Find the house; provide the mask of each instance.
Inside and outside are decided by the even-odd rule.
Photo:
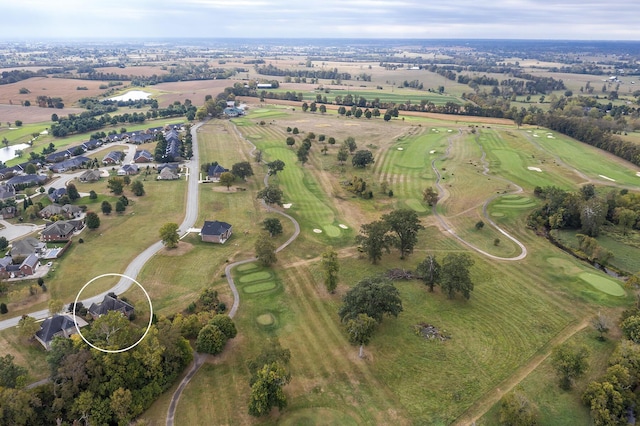
[[[124,156],[124,153],[120,151],[110,151],[104,158],[103,156],[102,162],[105,164],[119,164]]]
[[[48,163],[57,163],[63,161],[68,158],[72,157],[72,152],[68,150],[63,150],[56,152],[52,153],[45,157],[45,161]]]
[[[62,187],[64,188],[59,188],[53,189],[48,193],[48,197],[53,203],[57,203],[62,196],[66,195],[67,191],[66,188]]]
[[[88,170],[78,177],[79,182],[95,182],[100,180],[101,176],[101,174],[99,170]]]
[[[1,209],[0,210],[0,219],[7,219],[14,218],[17,214],[17,207],[13,206],[7,206]]]
[[[200,233],[202,242],[212,242],[217,243],[224,244],[229,237],[231,236],[232,232],[232,225],[225,222],[217,221],[205,221]]]
[[[61,173],[68,170],[72,170],[80,167],[92,161],[88,157],[82,156],[76,156],[78,157],[71,158],[67,160],[62,161],[50,167],[50,170],[56,173]]]
[[[16,192],[15,187],[11,184],[6,184],[2,183],[4,184],[0,184],[0,200],[4,201],[8,199],[15,198]]]
[[[160,172],[158,176],[158,180],[175,180],[179,179],[179,176],[175,171],[168,167],[164,167]]]
[[[227,117],[236,117],[244,115],[244,110],[241,109],[236,107],[228,107],[223,110],[223,114]]]
[[[91,150],[95,149],[102,145],[102,141],[94,139],[92,139],[84,143],[80,146],[84,149],[85,152]]]
[[[210,166],[207,171],[207,180],[214,182],[219,182],[221,174],[225,172],[226,172],[230,171],[218,164],[214,166]]]
[[[140,144],[146,143],[151,141],[154,139],[154,135],[144,132],[146,133],[142,133],[134,134],[129,138],[129,143]]]
[[[128,318],[132,315],[134,311],[134,307],[128,303],[124,301],[119,299],[112,293],[104,296],[103,301],[99,304],[94,303],[89,307],[88,312],[95,320],[101,316],[106,314],[111,311],[117,311],[121,313]]]
[[[32,237],[27,237],[27,238],[20,240],[12,242],[12,247],[10,253],[12,259],[18,261],[27,257],[31,254],[35,254],[40,255],[44,253],[47,245]]]
[[[270,83],[259,83],[256,85],[257,89],[269,89],[273,88],[272,84]]]
[[[145,163],[152,162],[153,160],[153,156],[149,151],[145,150],[136,150],[134,156],[133,161],[136,163]]]
[[[68,338],[72,335],[78,333],[72,316],[66,314],[64,315],[55,315],[42,322],[40,330],[36,332],[35,337],[44,347],[47,351],[51,349],[51,343],[55,337],[59,337]],[[76,316],[76,321],[79,329],[89,324],[80,317]]]
[[[83,228],[84,226],[82,220],[70,220],[66,221],[57,221],[46,227],[41,233],[41,240],[44,242],[62,242],[70,240],[74,232]]]
[[[139,170],[138,166],[135,164],[124,164],[117,172],[118,177],[119,176],[132,175],[138,174]]]
[[[2,258],[0,258],[0,278],[5,279],[9,278],[10,276],[10,272],[8,268],[13,264],[13,260],[10,256],[6,256]]]
[[[7,181],[7,184],[16,185],[20,185],[24,187],[32,186],[37,185],[41,185],[45,183],[48,177],[42,175],[34,174],[28,174],[26,175],[16,175]]]
[[[30,254],[21,264],[19,268],[22,275],[26,276],[35,274],[36,270],[40,267],[40,262],[38,256],[35,254]]]

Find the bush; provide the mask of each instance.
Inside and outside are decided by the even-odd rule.
[[[0,303],[0,314],[4,314],[8,313],[8,309],[6,304],[4,303]]]
[[[222,352],[227,340],[226,336],[219,328],[214,325],[207,325],[201,329],[196,340],[196,350],[199,352],[211,354],[215,355]]]
[[[42,277],[40,277],[39,279],[38,277],[37,283],[41,288],[44,284],[44,281]]]
[[[209,322],[209,325],[215,326],[221,330],[228,339],[234,338],[237,334],[237,330],[235,325],[230,317],[226,315],[218,314],[213,317]]]

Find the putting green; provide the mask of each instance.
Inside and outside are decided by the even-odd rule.
[[[625,295],[624,289],[616,282],[610,279],[597,275],[590,273],[584,272],[579,275],[579,278],[586,282],[598,290],[610,295],[620,297]]]
[[[255,269],[259,267],[260,266],[254,263],[248,263],[239,266],[235,269],[239,272],[244,272]]]
[[[248,294],[252,294],[262,292],[268,291],[273,289],[277,286],[275,281],[267,281],[265,282],[260,283],[256,284],[253,284],[243,288],[243,291]]]
[[[340,236],[341,231],[340,230],[338,227],[331,225],[326,225],[322,227],[326,233],[329,237],[336,237]]]
[[[528,197],[524,197],[512,198],[505,199],[505,197],[501,197],[501,202],[507,204],[524,204],[532,202],[530,201],[532,200]]]
[[[274,315],[268,312],[262,314],[257,317],[256,316],[256,321],[259,325],[267,327],[274,325],[276,321]]]
[[[407,199],[406,202],[407,206],[413,210],[419,212],[426,212],[427,210],[426,206],[419,200],[417,199]]]
[[[355,419],[348,414],[333,409],[322,407],[316,407],[312,408],[307,408],[286,413],[277,424],[284,426],[303,425],[307,426],[322,425],[356,426],[358,423]]]
[[[271,278],[272,278],[272,276],[271,272],[267,271],[260,271],[252,273],[243,276],[239,278],[239,282],[244,283],[249,283],[257,281],[265,280]]]
[[[500,203],[496,205],[494,206],[498,208],[517,209],[523,209],[532,207],[536,206],[534,202],[528,202],[526,203],[520,204],[510,203],[512,204]]]
[[[497,212],[493,212],[492,211],[491,216],[496,217],[503,217],[505,216],[504,213]]]

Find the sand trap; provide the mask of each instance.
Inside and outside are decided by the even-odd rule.
[[[532,133],[532,131],[530,130],[528,130],[525,132]]]
[[[448,132],[452,132],[451,128],[450,130],[449,128]]]
[[[432,150],[431,149],[430,154],[432,154],[436,153],[436,150]]]
[[[533,137],[539,137],[539,135],[535,134],[534,133]]]
[[[314,233],[319,233],[317,234],[324,232],[320,229],[316,229],[318,228],[314,229],[313,230]]]
[[[398,147],[397,150],[399,151],[403,151],[404,148],[400,147]]]
[[[283,204],[283,208],[287,209],[291,208],[292,204],[293,203],[285,203],[287,204]]]
[[[554,136],[550,135],[547,135],[547,138],[552,139],[554,139]]]
[[[343,229],[349,229],[348,226],[347,226],[343,224],[339,224],[338,226]]]
[[[599,175],[599,177],[600,177],[607,180],[614,182],[615,182],[615,180],[606,176],[602,175]]]
[[[436,130],[437,129],[433,128],[430,130],[435,132]]]
[[[543,172],[542,171],[540,168],[536,167],[528,167],[527,166],[528,170],[539,172]]]
[[[638,172],[637,171],[636,176],[640,177],[640,172]]]
[[[48,134],[48,130],[43,130],[43,131],[39,133],[42,135],[46,135]]]

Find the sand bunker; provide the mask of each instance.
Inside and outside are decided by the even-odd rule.
[[[397,150],[399,151],[403,151],[404,148],[400,147],[398,147]]]
[[[448,132],[452,132],[454,130],[449,129]]]
[[[314,229],[313,230],[314,233],[319,233],[317,234],[324,232],[320,229],[316,229],[318,228]]]
[[[615,182],[615,179],[613,179],[603,175],[599,175],[599,177],[600,177],[607,180],[614,182]]]
[[[528,167],[527,166],[528,170],[539,172],[543,172],[542,171],[540,168],[536,167]]]
[[[430,153],[431,154],[433,154],[437,152],[435,150],[431,150]]]
[[[348,226],[347,226],[343,224],[339,224],[338,226],[343,229],[349,229]]]
[[[535,134],[533,134],[533,137],[539,137],[539,135]]]
[[[554,136],[550,135],[547,135],[547,138],[552,139],[554,139]]]
[[[637,172],[636,175],[638,177],[640,177],[640,172]]]
[[[283,204],[283,208],[287,209],[291,208],[292,204],[293,203],[285,203],[287,204]]]

